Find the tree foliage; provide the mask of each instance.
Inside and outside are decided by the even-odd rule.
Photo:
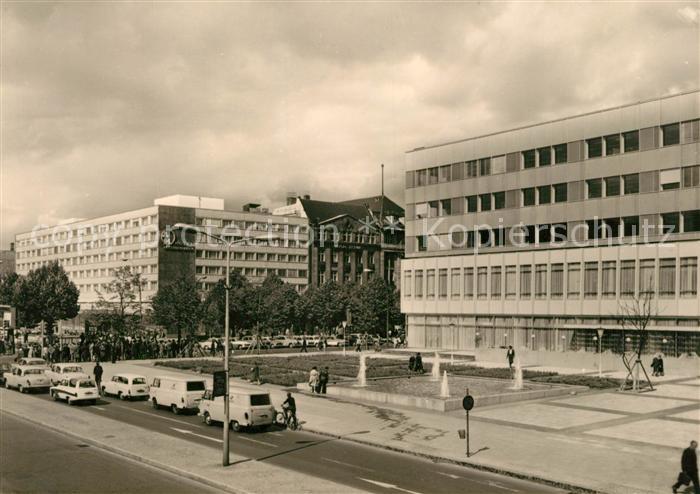
[[[201,319],[201,313],[202,303],[194,281],[183,277],[170,284],[161,286],[152,300],[153,317],[156,323],[161,325],[171,331],[176,329],[179,341],[184,334],[193,335]]]

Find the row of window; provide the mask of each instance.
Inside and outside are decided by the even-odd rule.
[[[265,277],[269,274],[275,274],[282,278],[307,278],[307,270],[272,268],[244,267],[235,266],[233,269],[247,276],[254,277]],[[199,275],[204,275],[225,276],[225,267],[221,266],[196,266],[196,273]]]
[[[75,270],[66,270],[68,276],[72,279],[78,279],[98,277],[113,277],[115,274],[116,268],[95,268],[97,269]],[[130,266],[130,269],[133,274],[157,274],[157,264],[153,264],[151,265],[146,265]]]
[[[139,244],[141,245],[151,243],[154,247],[157,240],[157,231],[143,232],[138,234],[126,235],[70,244],[54,245],[47,247],[17,251],[16,255],[18,259],[23,259],[33,257],[53,255],[68,253],[78,253],[78,252],[132,244]]]
[[[683,257],[679,259],[665,258],[655,259],[580,262],[526,265],[486,266],[478,267],[406,270],[403,274],[403,296],[407,298],[445,299],[450,298],[454,300],[469,299],[529,299],[533,297],[540,299],[579,299],[583,293],[583,298],[628,298],[647,293],[663,298],[685,298],[698,296],[698,257]]]
[[[288,221],[283,219],[285,217],[273,217],[280,222],[272,222],[272,217],[264,222],[249,221],[243,220],[230,220],[226,219],[198,217],[196,220],[196,226],[208,226],[216,228],[222,228],[237,229],[243,231],[263,231],[282,232],[307,233],[308,229],[307,225],[301,225],[289,224]]]
[[[406,172],[406,188],[418,187],[491,175],[572,162],[625,153],[654,149],[659,147],[700,141],[700,119],[678,122],[660,126],[625,132],[544,147],[439,166]]]
[[[157,253],[157,249],[153,248],[151,249],[143,249],[127,251],[106,253],[47,260],[27,262],[17,262],[16,269],[20,272],[26,272],[47,265],[52,262],[58,262],[62,267],[78,266],[95,263],[114,262],[121,262],[156,257]]]
[[[232,252],[232,259],[238,261],[253,261],[276,262],[307,263],[307,255],[287,254],[270,253],[262,252]],[[196,252],[196,257],[202,259],[207,259],[220,260],[225,259],[226,253],[220,250],[198,250]]]
[[[75,284],[81,294],[85,293],[100,292],[104,293],[108,287],[107,283],[90,283],[86,284]],[[142,290],[145,291],[156,291],[158,285],[157,281],[153,280],[148,280],[144,282]]]
[[[417,251],[492,247],[533,245],[540,244],[559,244],[567,241],[574,242],[592,240],[656,236],[654,235],[700,232],[700,210],[678,212],[671,212],[654,215],[600,218],[562,223],[527,225],[522,224],[496,228],[475,226],[473,230],[462,227],[445,234],[416,236],[414,245]]]
[[[659,191],[700,186],[700,165],[664,170],[596,178],[580,181],[525,188],[520,189],[430,201],[414,205],[414,218],[419,219],[489,211],[517,207],[525,207],[589,199],[637,194],[641,191],[646,192]],[[640,190],[640,174],[642,186]],[[410,204],[407,209],[411,212]]]

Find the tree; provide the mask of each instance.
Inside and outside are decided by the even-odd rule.
[[[123,333],[134,324],[134,310],[138,308],[140,312],[140,305],[137,301],[140,297],[143,281],[139,274],[134,274],[127,265],[116,269],[113,279],[107,284],[104,294],[98,290],[98,301],[95,306],[100,312],[98,319],[102,324],[110,327],[118,332]]]
[[[21,313],[25,325],[34,326],[43,321],[46,325],[46,334],[51,336],[56,321],[73,318],[78,315],[80,308],[78,303],[79,292],[75,284],[71,282],[63,268],[56,262],[53,262],[29,272],[24,281],[19,285],[17,306]]]
[[[395,324],[400,324],[401,316],[398,304],[398,294],[393,285],[380,278],[374,278],[365,283],[355,287],[349,304],[352,312],[353,329],[362,332],[375,333],[387,336],[387,326],[391,327]]]
[[[319,287],[308,289],[303,296],[304,317],[305,327],[313,329],[316,327],[323,331],[329,330],[338,326],[346,318],[346,309],[348,305],[347,290],[344,289],[334,281],[328,281]]]
[[[194,280],[185,277],[181,277],[172,283],[160,287],[152,301],[153,316],[156,323],[165,327],[169,330],[177,330],[178,343],[181,339],[183,334],[192,335],[197,327],[200,320],[202,304]]]
[[[624,351],[622,355],[622,360],[628,372],[620,390],[631,389],[635,391],[640,391],[647,386],[650,390],[654,389],[641,359],[642,354],[645,348],[648,336],[647,327],[658,312],[654,297],[653,287],[640,293],[629,301],[620,304],[620,318],[621,324],[626,333],[636,335],[636,348],[632,351],[632,356],[628,357]],[[646,382],[640,382],[640,371],[644,374]]]
[[[298,315],[299,295],[293,286],[285,283],[275,287],[275,290],[266,297],[265,302],[267,309],[264,321],[265,329],[275,332],[281,332],[289,328],[293,328],[298,326]]]

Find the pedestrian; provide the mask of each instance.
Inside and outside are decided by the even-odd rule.
[[[300,353],[306,353],[308,352],[307,347],[307,342],[305,334],[302,339],[302,344],[301,348]]]
[[[681,457],[681,471],[678,476],[677,482],[672,487],[673,493],[677,493],[677,489],[682,485],[689,485],[692,480],[695,494],[700,494],[700,487],[698,479],[698,471],[696,450],[698,445],[697,441],[692,440],[689,447],[684,450]]]
[[[324,367],[324,369],[320,372],[319,376],[318,393],[322,394],[326,394],[327,386],[329,379],[329,372],[328,367]]]
[[[309,376],[309,385],[312,393],[313,393],[317,392],[317,388],[319,380],[319,373],[316,366],[314,366],[311,370]]]
[[[98,359],[95,365],[93,371],[94,376],[98,391],[101,395],[101,381],[103,373],[103,369]]]
[[[260,371],[259,366],[257,362],[255,362],[254,365],[251,370],[251,382],[259,385],[261,384],[260,379]]]
[[[515,352],[511,344],[508,348],[507,355],[506,355],[509,365],[509,369],[513,370],[512,369],[515,357]]]
[[[422,357],[420,352],[417,352],[415,356],[414,364],[414,368],[415,372],[420,373],[422,373],[421,374],[425,372],[422,361]]]

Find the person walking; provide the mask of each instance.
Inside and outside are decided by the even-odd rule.
[[[98,390],[99,393],[102,394],[101,386],[101,382],[103,373],[103,369],[98,359],[95,365],[93,371],[93,372]]]
[[[318,391],[319,373],[317,369],[318,368],[314,366],[311,370],[309,376],[309,384],[312,393],[317,393]]]
[[[508,348],[507,355],[506,355],[509,365],[509,369],[512,370],[514,361],[515,359],[515,352],[511,344]]]
[[[302,339],[302,344],[301,348],[300,353],[308,353],[306,336],[304,335]]]
[[[318,392],[321,394],[326,394],[328,381],[329,381],[329,372],[328,367],[324,367],[324,369],[320,371],[319,377]]]
[[[697,441],[692,440],[689,447],[684,450],[681,457],[681,471],[676,482],[672,487],[673,494],[677,493],[678,488],[682,485],[689,485],[692,480],[695,494],[700,494],[700,487],[698,479],[698,471],[696,450],[698,445]]]

